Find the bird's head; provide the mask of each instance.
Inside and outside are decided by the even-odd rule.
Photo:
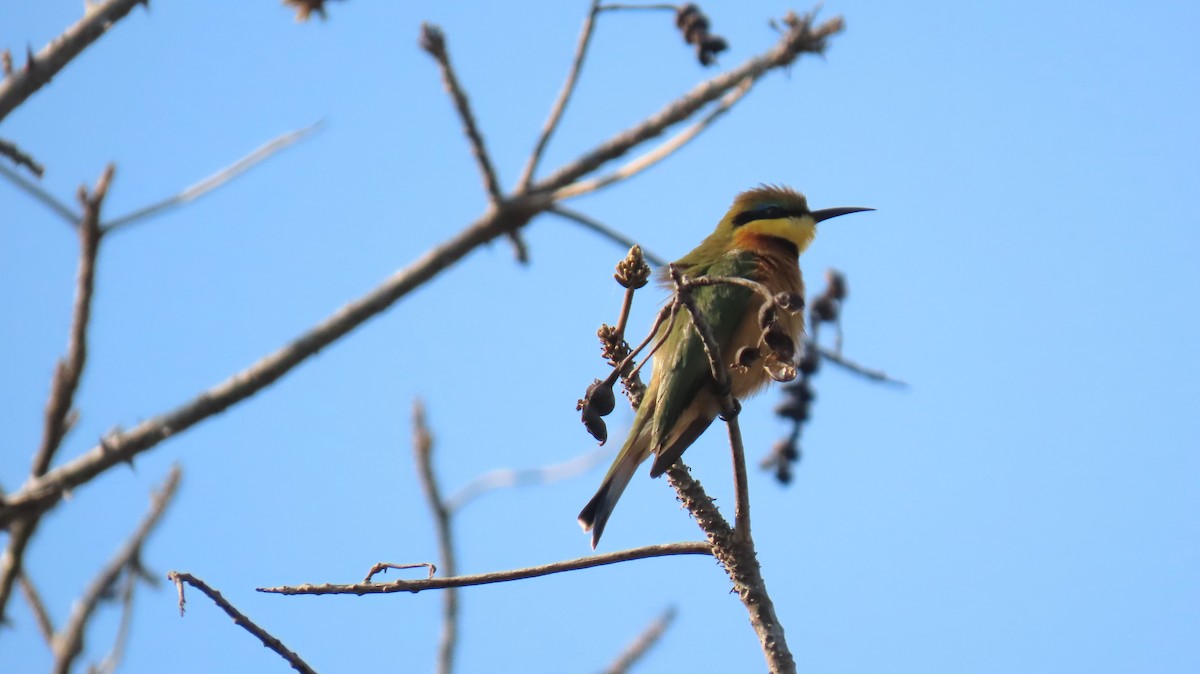
[[[764,240],[777,240],[789,243],[796,248],[796,254],[803,253],[815,236],[817,223],[842,215],[856,212],[874,210],[869,208],[849,207],[809,210],[805,196],[793,189],[781,186],[764,185],[739,194],[711,238],[717,237],[728,248],[744,248],[760,246]]]

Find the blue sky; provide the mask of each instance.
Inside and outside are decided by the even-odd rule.
[[[764,181],[793,185],[816,206],[871,205],[879,212],[829,222],[801,263],[814,290],[830,265],[847,273],[846,355],[910,381],[904,392],[824,369],[795,482],[783,489],[762,472],[751,475],[755,530],[764,574],[802,671],[1142,672],[1200,670],[1200,398],[1198,234],[1200,9],[1186,3],[921,3],[827,3],[849,23],[827,54],[768,77],[735,111],[684,151],[632,181],[569,203],[674,260],[709,232],[737,192]],[[204,200],[111,237],[101,252],[89,364],[77,402],[82,416],[58,460],[86,451],[102,433],[164,412],[255,361],[470,223],[487,201],[434,63],[415,46],[421,21],[440,23],[505,186],[514,183],[567,69],[586,3],[389,3],[354,0],[333,5],[330,21],[296,25],[277,3],[155,3],[125,20],[0,125],[0,132],[48,166],[42,186],[65,199],[117,162],[107,213],[119,214],[175,193],[277,135],[325,119],[321,132]],[[441,606],[437,593],[356,598],[260,596],[257,585],[358,580],[374,561],[431,561],[437,545],[411,461],[409,408],[423,398],[437,439],[437,470],[449,492],[487,470],[558,464],[594,447],[572,407],[586,385],[604,372],[593,338],[598,323],[614,321],[622,293],[609,276],[623,251],[572,224],[542,216],[526,232],[532,264],[519,267],[503,242],[481,250],[259,395],[84,487],[45,520],[26,560],[57,621],[137,522],[171,463],[185,469],[179,497],[145,552],[149,568],[196,573],[322,671],[431,669]],[[763,662],[744,610],[711,560],[656,559],[463,592],[460,671],[597,672],[667,605],[678,607],[677,621],[638,671],[755,671]],[[22,483],[37,441],[51,368],[66,344],[77,244],[65,224],[6,182],[0,186],[0,406],[5,433],[0,480],[7,491]],[[542,166],[551,171],[714,73],[698,67],[664,14],[622,13],[602,16],[579,90]],[[601,479],[601,469],[556,484],[488,493],[455,520],[462,573],[539,564],[589,553],[574,518]],[[286,671],[284,665],[194,591],[182,620],[171,588],[140,592],[124,672]],[[609,523],[601,550],[700,537],[664,482],[637,477]],[[79,16],[78,1],[0,4],[0,47],[38,49]],[[775,41],[767,21],[790,7],[757,1],[704,8],[731,45],[720,67],[732,67]],[[0,640],[0,671],[44,671],[50,660],[20,599]],[[720,505],[733,508],[724,432],[709,432],[685,457]],[[786,431],[771,391],[747,403],[742,422],[751,461]],[[102,656],[116,628],[116,610],[106,610],[88,638],[86,658]],[[641,293],[632,325],[646,327],[662,296]],[[608,423],[617,437],[632,415],[620,407]]]

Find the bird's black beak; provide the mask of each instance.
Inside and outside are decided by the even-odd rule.
[[[848,214],[876,210],[872,208],[862,207],[836,207],[812,211],[810,214],[816,222],[821,222],[828,219]]]

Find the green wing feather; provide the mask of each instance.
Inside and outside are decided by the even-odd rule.
[[[662,452],[681,417],[702,390],[712,385],[710,365],[701,340],[695,331],[689,318],[677,321],[663,349],[665,358],[660,358],[655,367],[666,368],[658,396],[654,414],[651,446]],[[752,291],[744,287],[730,284],[720,284],[697,288],[694,292],[696,307],[705,318],[713,332],[717,344],[722,347],[729,342],[738,327],[746,318],[746,312]],[[757,267],[755,256],[747,251],[735,251],[722,256],[707,268],[692,268],[688,275],[726,276],[751,278]]]

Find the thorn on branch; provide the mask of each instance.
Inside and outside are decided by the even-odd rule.
[[[9,49],[5,48],[0,54],[0,67],[2,67],[4,77],[12,76],[13,71],[13,64],[11,52]]]

